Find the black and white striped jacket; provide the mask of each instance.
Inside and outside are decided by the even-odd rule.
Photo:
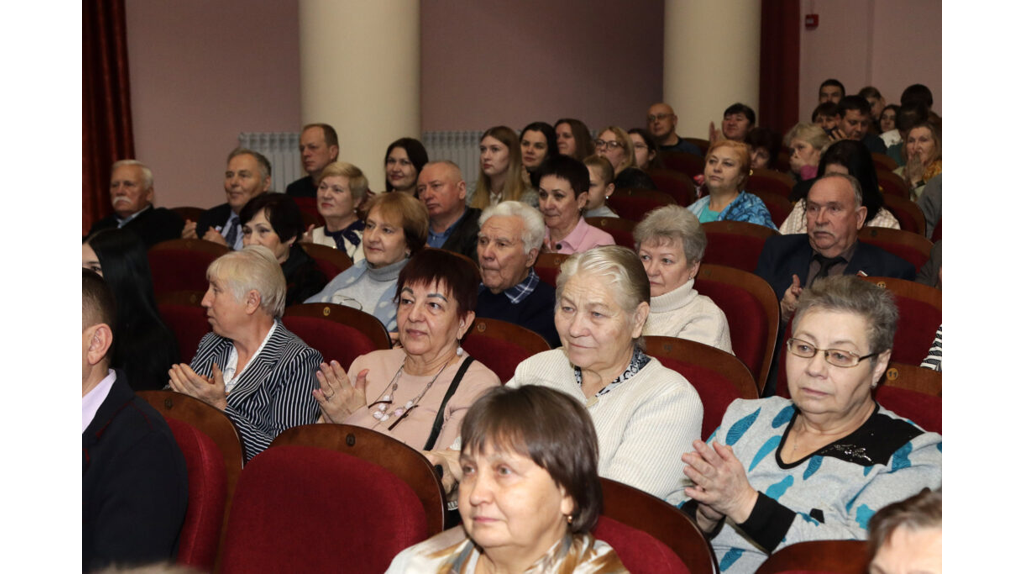
[[[246,462],[268,447],[275,437],[286,429],[296,426],[315,423],[320,413],[318,405],[311,391],[319,387],[315,374],[323,360],[321,353],[305,344],[300,338],[287,330],[281,322],[277,321],[275,331],[262,350],[246,367],[241,377],[228,396],[225,413],[238,427]],[[221,368],[227,363],[233,341],[210,332],[202,339],[190,366],[198,374],[211,377],[213,362]]]

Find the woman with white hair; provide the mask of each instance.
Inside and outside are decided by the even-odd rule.
[[[323,360],[321,354],[286,329],[280,320],[285,307],[286,285],[283,272],[272,252],[264,246],[253,245],[224,255],[211,263],[207,271],[209,287],[202,301],[213,330],[201,340],[191,364],[173,365],[169,372],[171,389],[197,398],[225,412],[239,430],[246,462],[268,447],[277,435],[290,427],[315,423],[320,410],[312,392],[318,388],[316,373]]]
[[[644,335],[673,337],[696,341],[732,353],[729,325],[725,314],[709,297],[699,294],[693,286],[707,245],[707,237],[697,217],[682,206],[668,205],[650,212],[634,230],[636,250],[647,273],[651,290],[651,311],[643,331]]]

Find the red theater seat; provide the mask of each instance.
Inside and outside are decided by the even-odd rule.
[[[205,291],[179,291],[163,293],[156,297],[159,312],[164,321],[174,334],[178,343],[180,359],[185,362],[190,362],[195,355],[200,341],[211,329],[207,318],[206,311],[200,304],[204,295]]]
[[[891,361],[905,364],[918,365],[925,359],[942,321],[942,293],[939,289],[906,280],[882,277],[865,277],[864,279],[888,290],[894,294],[899,314]]]
[[[302,243],[301,246],[312,259],[316,262],[317,266],[324,274],[329,281],[353,265],[351,258],[343,251],[328,246],[310,243]]]
[[[923,213],[916,203],[908,199],[893,195],[888,195],[884,197],[885,208],[892,212],[898,221],[902,230],[922,235],[925,233],[925,221]]]
[[[678,204],[671,195],[660,191],[631,189],[616,189],[613,195],[606,200],[606,204],[622,218],[637,222],[642,221],[646,214],[662,206]]]
[[[870,227],[864,227],[858,233],[858,240],[881,248],[913,265],[918,272],[928,260],[933,246],[932,242],[922,235],[908,231],[884,228]]]
[[[549,344],[542,336],[522,326],[494,319],[477,317],[461,343],[468,354],[478,360],[497,374],[502,383],[511,380],[519,363],[536,354],[550,349]]]
[[[375,350],[391,348],[390,336],[383,324],[374,316],[359,310],[335,304],[325,303],[306,303],[286,308],[282,320],[286,328],[298,336],[308,345],[318,350],[326,362],[336,360],[347,370],[355,358]]]
[[[652,169],[649,174],[659,191],[669,194],[676,200],[677,204],[685,207],[693,203],[696,197],[696,191],[693,183],[691,177],[682,173],[668,169]]]
[[[550,253],[542,253],[538,255],[534,268],[540,279],[555,288],[561,264],[571,255],[566,254]]]
[[[207,268],[214,260],[230,251],[226,246],[198,239],[176,239],[159,243],[150,248],[147,253],[151,270],[155,294],[189,290],[204,291],[208,288],[206,273]]]
[[[611,217],[589,217],[585,219],[588,224],[608,233],[613,237],[617,245],[629,248],[634,250],[634,244],[633,231],[638,223],[627,219]]]
[[[746,187],[746,191],[751,192],[756,191],[775,194],[788,201],[790,194],[795,183],[793,177],[788,174],[769,169],[753,169]]]
[[[887,195],[893,195],[910,200],[910,190],[903,178],[890,171],[882,169],[876,171],[882,193]]]
[[[704,157],[680,152],[662,152],[661,155],[663,163],[667,169],[677,172],[691,179],[699,175],[702,175],[704,170]],[[706,154],[706,139],[705,142],[705,151],[702,153]]]
[[[794,206],[787,198],[772,192],[758,191],[747,190],[761,199],[770,213],[772,221],[777,227],[781,227],[792,211]]]
[[[770,237],[780,235],[777,231],[764,226],[746,222],[726,221],[718,221],[701,224],[708,239],[708,243],[703,260],[704,263],[728,266],[751,273],[756,271],[758,260],[766,240]]]
[[[755,574],[864,574],[867,570],[870,558],[866,542],[853,540],[824,540],[798,543],[785,547],[771,555],[757,570]]]

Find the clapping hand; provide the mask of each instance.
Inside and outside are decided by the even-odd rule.
[[[367,406],[365,392],[367,384],[366,380],[369,370],[365,369],[359,372],[355,384],[351,384],[345,371],[337,361],[332,360],[330,364],[322,363],[321,368],[316,374],[321,389],[314,389],[313,394],[321,409],[323,422],[339,424],[358,409]]]
[[[214,363],[212,367],[212,377],[206,377],[195,373],[189,365],[182,363],[173,365],[169,371],[170,387],[175,391],[201,400],[221,410],[225,410],[227,406],[227,394],[223,375],[218,365]]]
[[[216,228],[210,227],[203,236],[202,240],[208,241],[219,244],[224,246],[228,246],[226,240],[223,236]]]
[[[699,440],[693,442],[694,451],[682,455],[682,459],[685,464],[684,473],[694,484],[684,489],[684,494],[700,503],[698,509],[706,520],[716,522],[726,515],[738,524],[748,520],[759,495],[749,484],[742,464],[735,456],[731,448],[714,441],[710,446]]]

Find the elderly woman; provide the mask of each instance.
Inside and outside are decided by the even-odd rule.
[[[271,250],[282,267],[287,285],[286,306],[302,302],[310,296],[320,291],[327,284],[327,278],[314,261],[297,242],[301,233],[303,222],[301,211],[291,197],[281,193],[273,193],[268,192],[259,195],[248,201],[239,214],[239,219],[242,224],[243,246],[261,245]]]
[[[901,175],[911,190],[911,198],[916,201],[920,196],[926,183],[933,177],[941,173],[942,169],[941,154],[941,136],[938,128],[932,123],[926,121],[915,124],[909,131],[904,147],[907,158],[907,164],[894,171],[895,175]]]
[[[860,184],[863,195],[863,204],[867,209],[867,213],[865,226],[899,229],[899,222],[892,213],[883,207],[884,200],[878,184],[877,174],[871,153],[863,143],[851,140],[843,140],[831,144],[827,147],[818,164],[818,178],[830,174],[841,174],[853,176]],[[798,234],[807,232],[806,195],[817,178],[798,183],[794,188],[790,199],[795,201],[792,211],[779,229],[781,234]]]
[[[687,207],[702,223],[717,221],[736,221],[752,223],[776,229],[769,212],[762,200],[755,195],[743,191],[751,172],[751,158],[749,149],[745,144],[727,139],[712,144],[707,152],[704,179],[708,194]]]
[[[405,137],[392,142],[387,149],[385,158],[386,192],[399,191],[415,195],[416,186],[419,174],[422,169],[428,162],[428,155],[426,149],[420,141],[413,138]]]
[[[869,574],[942,574],[942,491],[925,490],[905,500],[888,505],[873,515],[869,523],[869,548],[872,557]]]
[[[470,207],[481,209],[508,200],[521,201],[536,207],[538,199],[531,187],[524,182],[521,176],[522,166],[522,155],[518,137],[512,129],[505,126],[496,126],[485,131],[480,141],[480,174],[470,202]]]
[[[595,153],[595,147],[589,130],[583,122],[576,119],[564,118],[558,120],[554,126],[556,134],[558,152],[581,160]]]
[[[368,179],[358,167],[344,162],[334,162],[325,166],[318,183],[316,200],[318,213],[324,218],[325,225],[312,229],[305,241],[342,250],[356,263],[365,258],[361,246],[365,224],[358,216],[356,210],[366,196],[369,189]]]
[[[403,551],[394,559],[387,573],[426,572],[474,572],[617,573],[626,571],[611,546],[591,536],[602,508],[601,484],[598,478],[598,437],[586,409],[566,394],[529,384],[520,388],[495,388],[483,396],[470,409],[462,425],[461,469],[463,476],[459,491],[459,509],[463,524]]]
[[[541,165],[537,172],[539,183],[540,211],[543,215],[546,229],[544,244],[545,251],[569,254],[585,251],[596,246],[614,245],[615,241],[611,235],[586,223],[582,215],[588,204],[590,181],[589,171],[583,163],[568,156],[558,155]]]
[[[830,143],[829,137],[821,127],[813,124],[805,123],[797,123],[784,135],[784,145],[790,150],[790,170],[798,182],[813,179],[817,174],[817,169],[823,149]]]
[[[651,211],[634,230],[636,249],[650,282],[651,296],[651,310],[643,331],[644,335],[674,337],[696,341],[732,353],[729,327],[725,314],[709,297],[699,294],[693,287],[707,244],[707,237],[697,218],[682,206],[670,205]]]
[[[561,348],[537,354],[520,364],[508,385],[514,387],[531,384],[549,387],[565,392],[587,408],[596,428],[599,444],[599,472],[601,476],[623,482],[675,504],[682,498],[680,475],[683,466],[674,453],[699,438],[704,408],[697,393],[684,377],[643,353],[641,334],[650,310],[650,286],[642,263],[634,252],[622,246],[599,247],[573,256],[563,263],[557,280],[555,323],[562,342]]]
[[[335,303],[355,308],[374,315],[393,333],[397,328],[396,309],[394,304],[397,279],[410,257],[425,247],[430,219],[423,203],[411,195],[403,193],[388,193],[373,197],[368,204],[368,212],[362,245],[365,258],[335,277],[323,290],[309,298],[306,302]]]
[[[557,145],[557,137],[554,128],[545,122],[534,122],[523,128],[519,139],[522,158],[522,175],[524,183],[532,187],[536,187],[532,179],[541,163],[547,159],[559,153]]]
[[[399,348],[375,351],[355,359],[349,369],[350,377],[337,361],[322,365],[319,373],[320,389],[312,391],[323,414],[323,422],[358,425],[389,435],[415,448],[426,450],[449,448],[458,436],[460,424],[468,408],[484,390],[501,384],[499,378],[489,369],[466,354],[459,343],[473,322],[480,278],[475,266],[465,257],[438,249],[427,249],[414,256],[402,270],[397,282],[398,326]]]
[[[597,155],[606,158],[612,164],[615,175],[614,185],[617,189],[656,189],[653,179],[638,167],[632,140],[624,129],[616,126],[609,126],[603,130],[594,142]]]
[[[191,363],[174,365],[169,372],[171,389],[197,398],[225,412],[238,429],[246,462],[266,449],[277,435],[289,428],[316,422],[318,411],[312,392],[317,386],[315,373],[322,360],[322,355],[286,329],[280,321],[284,308],[286,286],[283,272],[272,252],[265,247],[256,245],[223,255],[210,264],[207,273],[209,288],[201,301],[213,330],[203,338]]]
[[[870,517],[885,505],[941,484],[941,436],[924,430],[875,403],[871,392],[885,372],[890,359],[898,314],[892,295],[884,289],[850,275],[820,279],[802,293],[793,321],[785,362],[791,399],[777,398],[733,401],[707,445],[694,440],[693,451],[683,455],[686,475],[692,483],[684,489],[688,502],[681,506],[711,538],[722,572],[753,573],[769,554],[782,547],[804,541],[832,539],[865,539]]]

